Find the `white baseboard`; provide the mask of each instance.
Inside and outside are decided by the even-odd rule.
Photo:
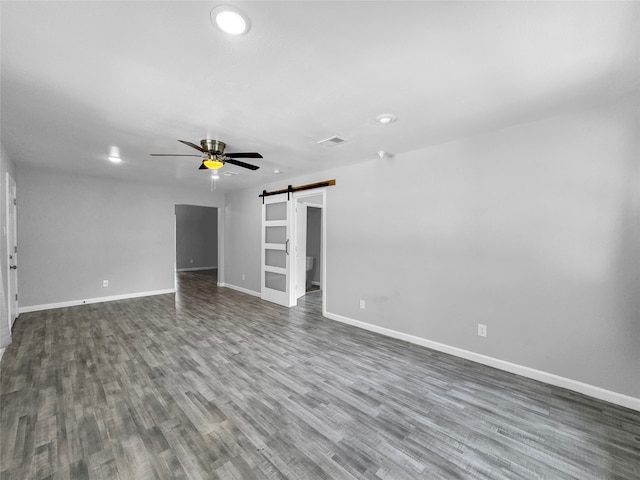
[[[225,283],[218,283],[217,285],[220,287],[224,287],[228,288],[244,293],[254,296],[261,297],[261,293],[231,284]]]
[[[634,410],[640,411],[640,398],[618,393],[571,379],[491,357],[404,333],[378,326],[325,311],[323,315],[327,318],[387,336],[402,340],[489,366],[525,377],[570,390]]]
[[[106,302],[118,300],[128,299],[165,294],[175,293],[176,289],[166,289],[162,290],[150,291],[101,297],[86,299],[38,305],[19,308],[19,314],[24,313],[47,310],[66,307]]]
[[[210,266],[209,267],[205,267],[185,268],[181,268],[175,270],[178,272],[196,271],[205,270],[216,270],[219,268],[216,266]]]

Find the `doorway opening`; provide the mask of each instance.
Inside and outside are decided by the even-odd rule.
[[[188,283],[189,278],[193,276],[202,277],[206,276],[209,283],[217,286],[219,269],[219,227],[218,208],[192,205],[175,204],[175,287],[178,292],[182,284]]]
[[[321,194],[308,197],[296,198],[296,244],[295,248],[296,256],[296,270],[295,274],[296,298],[299,298],[309,293],[321,290],[322,258],[322,212],[323,200]]]

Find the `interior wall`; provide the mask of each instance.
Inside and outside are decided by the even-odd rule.
[[[8,272],[8,241],[6,229],[7,204],[6,199],[6,173],[9,173],[17,183],[17,178],[15,165],[9,157],[1,143],[0,146],[0,227],[2,231],[0,238],[0,348],[3,348],[11,342],[10,331],[8,324]],[[20,194],[19,186],[18,188],[18,194]]]
[[[201,191],[193,188],[170,188],[137,183],[73,175],[44,170],[18,167],[20,205],[18,211],[18,239],[21,255],[19,284],[21,308],[56,303],[120,295],[160,291],[174,288],[175,243],[175,204],[193,204],[213,206],[224,206],[224,195],[204,187]],[[109,287],[103,287],[103,280],[109,280]]]
[[[217,208],[188,205],[175,205],[176,221],[176,266],[177,270],[188,269],[218,268],[218,213]]]
[[[224,252],[225,272],[224,283],[236,286],[259,294],[261,290],[261,214],[262,202],[258,195],[263,191],[257,188],[227,193],[225,199],[224,234],[225,254]],[[232,201],[228,200],[229,196],[233,197]]]
[[[321,216],[322,210],[319,208],[309,206],[307,209],[307,231],[306,240],[307,238],[306,251],[307,256],[314,257],[314,264],[311,273],[311,280],[318,283],[320,282],[321,264]]]
[[[640,163],[638,95],[608,105],[584,107],[569,114],[413,152],[287,180],[292,185],[336,178],[337,185],[328,189],[326,211],[326,308],[328,312],[631,396],[640,397],[640,279],[640,202],[639,193]],[[236,266],[252,276],[246,279],[259,292],[260,258],[260,191],[283,187],[275,183],[227,196],[229,243],[239,241],[233,257],[246,259],[245,264],[232,266],[229,276],[237,278]],[[479,322],[489,327],[486,339],[476,335]],[[359,309],[359,299],[366,300],[366,310]]]

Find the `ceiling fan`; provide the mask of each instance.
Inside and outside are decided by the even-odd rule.
[[[262,155],[256,152],[234,153],[224,153],[226,144],[218,140],[206,139],[200,140],[200,146],[187,141],[179,140],[178,141],[195,149],[206,155],[203,160],[199,169],[210,169],[217,170],[227,163],[252,170],[256,170],[260,167],[237,160],[237,158],[263,158]],[[149,154],[152,156],[196,156],[201,157],[201,155],[191,154]]]

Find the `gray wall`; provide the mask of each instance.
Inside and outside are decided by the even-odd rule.
[[[306,250],[307,256],[314,257],[314,265],[311,274],[312,281],[316,282],[320,282],[321,264],[321,215],[322,211],[320,208],[308,207],[307,210],[307,239]]]
[[[175,204],[190,204],[222,207],[225,199],[221,193],[211,192],[205,185],[202,190],[185,189],[71,175],[19,167],[18,174],[20,203],[18,209],[18,237],[21,269],[19,287],[21,296],[20,307],[25,307],[108,296],[149,292],[174,288],[175,243]],[[103,279],[109,280],[109,287],[102,288]]]
[[[375,160],[227,195],[228,242],[241,241],[229,254],[227,276],[237,280],[240,269],[246,273],[249,287],[259,292],[260,260],[260,191],[335,178],[338,184],[328,189],[326,217],[327,261],[326,298],[329,312],[568,378],[623,394],[640,397],[640,307],[639,303],[640,171],[638,96],[607,105],[576,108],[572,113],[400,155],[390,160]],[[477,323],[488,324],[488,338],[477,337]],[[367,310],[359,310],[359,299],[366,300]]]
[[[225,278],[224,282],[233,285],[256,292],[260,292],[261,270],[261,199],[257,196],[262,191],[261,187],[234,193],[227,193],[225,197],[224,236],[224,250]],[[234,265],[230,270],[227,265]],[[234,200],[228,200],[230,195]],[[244,273],[245,280],[241,279]]]
[[[3,232],[0,236],[0,348],[10,344],[10,333],[8,325],[7,298],[8,300],[8,266],[7,261],[8,257],[7,246],[7,238],[5,230],[7,209],[6,200],[6,175],[7,171],[17,183],[17,177],[14,163],[10,160],[3,146],[0,143],[0,228]],[[20,195],[20,191],[18,187],[18,195]]]
[[[218,264],[218,217],[216,208],[188,205],[176,205],[175,209],[176,217],[176,269],[217,268]]]

